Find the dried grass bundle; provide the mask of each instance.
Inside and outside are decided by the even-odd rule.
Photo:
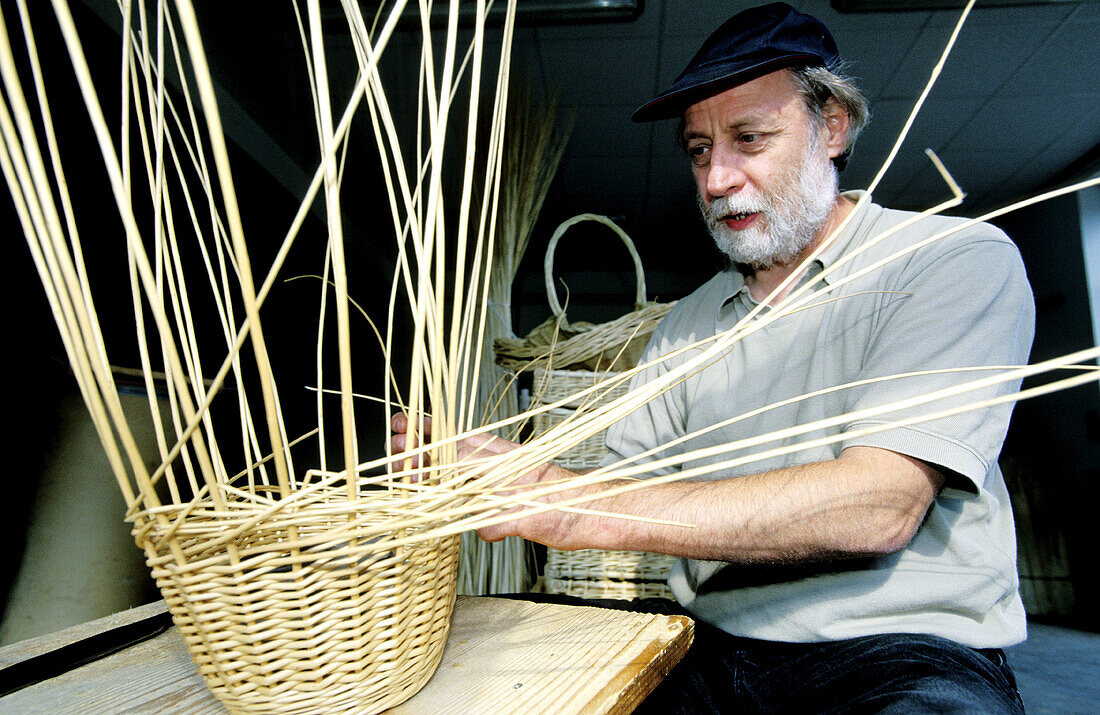
[[[510,416],[477,427],[487,386],[478,382],[498,238],[493,207],[499,196],[513,5],[509,4],[498,67],[485,67],[485,2],[467,39],[459,32],[456,1],[445,28],[431,29],[428,4],[419,4],[418,122],[411,138],[396,126],[381,68],[406,2],[396,2],[374,19],[363,18],[356,2],[341,3],[360,74],[346,102],[334,102],[328,83],[320,1],[310,0],[301,19],[318,135],[318,159],[307,191],[275,254],[259,264],[242,221],[238,195],[202,37],[191,1],[122,3],[121,133],[107,121],[66,1],[53,3],[122,223],[141,366],[151,396],[155,370],[166,374],[170,415],[149,399],[155,425],[165,421],[159,467],[147,470],[128,430],[111,369],[112,337],[103,335],[68,185],[25,0],[17,0],[22,38],[0,21],[0,68],[4,91],[0,109],[0,164],[80,388],[125,498],[135,535],[206,683],[234,711],[297,712],[386,708],[408,697],[429,677],[441,653],[454,594],[458,533],[509,519],[508,508],[584,509],[579,500],[538,501],[572,485],[555,483],[522,494],[504,493],[516,477],[580,444],[754,332],[796,310],[828,300],[841,284],[812,280],[767,314],[755,313],[731,330],[691,346],[691,356],[661,378],[599,405],[585,397],[612,386],[598,384],[533,411],[540,414],[577,401],[594,406],[510,452],[457,461],[458,441],[474,433],[509,430],[532,414]],[[417,436],[430,413],[432,436],[408,454],[363,458],[356,421],[351,286],[343,235],[342,163],[352,119],[365,112],[378,147],[397,260],[388,314],[380,330],[387,369],[401,363],[408,377],[388,376],[382,402],[409,415]],[[318,392],[315,428],[291,435],[266,335],[276,317],[262,313],[309,211],[323,209],[327,230],[318,333],[317,385],[338,384],[338,411]],[[727,457],[654,480],[616,482],[617,492],[682,479],[843,438],[824,438],[771,449],[765,445],[859,417],[844,415],[640,466],[616,464],[578,478],[583,484],[601,484],[710,454]],[[922,405],[926,413],[865,429],[873,431],[1097,380],[1095,370],[1077,370],[1046,385],[965,406],[935,407],[940,400],[1096,358],[1096,348],[1035,365],[989,369],[957,387],[868,411],[864,417]],[[326,330],[335,321],[337,377],[328,376]],[[491,103],[493,119],[487,138],[477,133],[479,105]],[[306,468],[296,449],[315,438],[317,467]],[[195,323],[199,310],[217,315],[213,336]],[[395,327],[402,315],[411,322],[411,343],[402,345]],[[446,168],[454,155],[460,179],[451,188]],[[16,48],[30,68],[29,84],[17,70]],[[340,459],[330,465],[325,444],[336,444]],[[417,469],[411,460],[426,454],[432,467]],[[228,385],[235,397],[211,407]],[[166,85],[174,75],[185,78],[174,92]],[[926,216],[958,203],[958,195]],[[456,95],[467,98],[464,120]],[[461,125],[457,142],[446,130]]]
[[[497,340],[513,338],[512,304],[513,284],[543,204],[567,144],[573,121],[572,113],[559,122],[558,100],[555,94],[543,100],[534,97],[522,79],[513,76],[504,128],[504,154],[495,214],[497,219],[491,268],[485,298],[487,308],[482,332],[478,384],[484,387],[479,392],[478,423],[482,424],[516,416],[520,413],[517,387],[514,375],[497,364],[493,346]],[[469,531],[461,536],[458,590],[459,594],[516,593],[528,590],[534,578],[533,554],[528,543],[514,536],[495,543],[486,543]],[[511,429],[502,437],[518,439],[517,429]]]

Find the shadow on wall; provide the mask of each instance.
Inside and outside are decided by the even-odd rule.
[[[60,402],[58,435],[52,452],[46,456],[29,516],[23,557],[14,576],[0,630],[0,646],[51,632],[154,600],[158,597],[140,551],[132,540],[129,524],[124,522],[125,504],[84,403],[75,392]],[[122,395],[122,402],[147,465],[160,463],[145,395]]]

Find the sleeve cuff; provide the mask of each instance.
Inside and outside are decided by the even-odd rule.
[[[942,495],[953,498],[969,498],[977,494],[984,483],[990,467],[974,450],[959,441],[937,434],[910,427],[898,427],[881,432],[855,437],[842,443],[842,448],[854,446],[865,446],[881,448],[916,458],[957,475],[956,479],[949,478]],[[887,423],[879,421],[863,421],[847,425],[848,431]]]

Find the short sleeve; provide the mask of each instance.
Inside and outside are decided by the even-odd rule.
[[[1034,332],[1034,308],[1032,294],[1018,250],[1006,236],[992,226],[980,225],[963,237],[946,239],[914,255],[891,288],[899,299],[885,301],[863,359],[862,377],[870,378],[916,372],[942,371],[879,382],[849,391],[846,407],[849,413],[931,393],[1003,372],[997,369],[1027,363]],[[981,487],[1003,444],[1012,410],[1012,402],[867,435],[854,436],[842,444],[880,447],[921,459],[949,472],[948,487],[972,493]],[[845,424],[845,433],[899,419],[927,416],[954,407],[970,405],[1017,391],[1019,381],[967,392],[954,397]],[[973,371],[968,368],[995,368]]]

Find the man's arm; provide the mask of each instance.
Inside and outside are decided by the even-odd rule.
[[[910,542],[945,479],[937,470],[911,457],[874,447],[851,447],[835,459],[731,479],[674,483],[645,488],[579,505],[589,509],[691,524],[692,528],[557,511],[522,517],[480,530],[481,537],[492,542],[514,534],[559,549],[597,548],[660,552],[690,558],[741,563],[789,563],[894,553]],[[527,483],[568,478],[570,472],[549,464],[526,477]],[[556,499],[603,491],[607,484],[570,491]]]

